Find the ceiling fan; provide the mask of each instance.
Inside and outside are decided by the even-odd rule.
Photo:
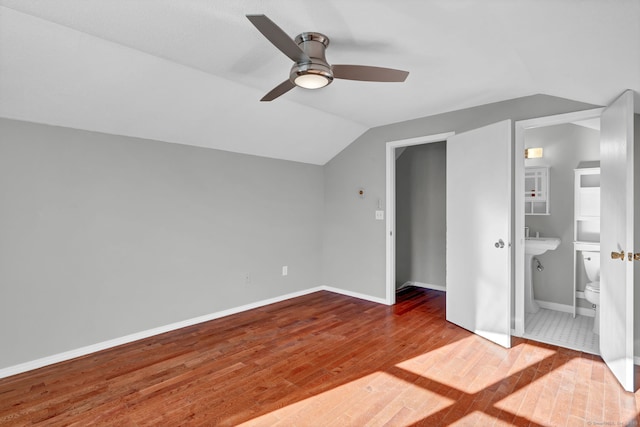
[[[309,89],[316,89],[324,87],[331,83],[334,78],[352,80],[382,82],[404,82],[410,72],[388,68],[358,65],[329,65],[325,57],[325,50],[329,44],[329,38],[321,33],[313,32],[304,32],[292,39],[278,26],[265,15],[245,15],[252,23],[270,42],[287,56],[294,61],[289,78],[277,86],[264,96],[260,101],[272,101],[297,86]]]

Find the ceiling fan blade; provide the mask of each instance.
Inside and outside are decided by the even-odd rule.
[[[309,62],[311,61],[307,54],[278,26],[265,15],[245,15],[259,31],[276,47],[292,60],[298,63],[301,62]]]
[[[333,65],[332,68],[334,78],[363,81],[386,82],[404,82],[410,72],[401,70],[380,67],[356,65]]]
[[[277,86],[264,96],[260,101],[271,101],[284,94],[296,86],[288,79],[283,82]]]

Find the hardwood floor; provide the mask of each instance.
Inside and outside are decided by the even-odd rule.
[[[0,380],[0,425],[250,425],[265,426],[460,425],[529,425],[534,426],[637,425],[640,404],[640,393],[624,393],[599,357],[517,338],[512,349],[503,349],[444,321],[445,293],[409,288],[397,296],[398,304],[390,307],[328,292],[319,292],[165,334],[48,367]]]

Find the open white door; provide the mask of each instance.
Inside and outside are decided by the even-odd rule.
[[[511,287],[510,278],[511,258],[510,237],[511,215],[511,121],[507,120],[447,138],[447,191],[447,223],[446,314],[447,320],[505,347],[511,347]]]
[[[633,91],[626,91],[608,107],[603,112],[601,118],[601,267],[600,302],[600,350],[602,357],[613,373],[627,391],[634,391],[634,366],[633,362],[634,350],[634,317],[633,306],[634,302],[633,247],[634,227],[634,178]]]

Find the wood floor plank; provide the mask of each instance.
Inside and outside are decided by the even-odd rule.
[[[445,321],[445,293],[410,287],[397,294],[397,304],[391,307],[323,291],[207,322],[0,380],[0,425],[86,426],[209,425],[395,426],[420,425],[626,425],[638,421],[640,396],[622,390],[599,357],[514,337],[512,349],[504,349]]]

